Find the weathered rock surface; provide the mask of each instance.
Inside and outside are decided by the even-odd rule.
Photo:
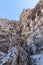
[[[19,21],[15,21],[13,20],[11,21],[6,19],[0,18],[0,65],[43,65],[43,61],[42,62],[41,60],[43,60],[43,4],[43,0],[40,0],[35,7],[36,8],[30,9],[23,9],[22,13],[21,13]],[[40,59],[40,60],[39,62],[39,57]],[[41,56],[41,59],[40,57]]]

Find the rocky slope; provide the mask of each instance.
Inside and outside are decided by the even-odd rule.
[[[19,21],[17,21],[11,20],[11,21],[6,19],[0,18],[0,65],[36,65],[34,64],[39,65],[41,65],[42,62],[42,65],[43,65],[43,62],[40,61],[34,62],[35,60],[34,59],[38,60],[37,59],[39,60],[39,58],[42,59],[43,60],[42,56],[43,58],[43,0],[40,0],[35,7],[36,8],[30,9],[23,9],[22,13],[21,13]],[[37,54],[39,54],[38,58],[37,55]],[[40,64],[35,64],[38,63]],[[41,54],[41,58],[40,57]]]

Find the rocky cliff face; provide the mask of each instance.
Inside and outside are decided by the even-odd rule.
[[[25,8],[21,14],[20,19],[20,26],[22,29],[21,35],[23,36],[23,35],[30,38],[34,41],[36,39],[34,38],[43,37],[43,1],[40,0],[37,4],[34,9],[30,10],[30,9],[25,10]]]
[[[36,57],[37,57],[37,54],[39,54],[38,60],[39,58],[42,59],[40,58],[40,54],[41,54],[41,58],[43,54],[43,0],[41,0],[37,3],[37,5],[35,6],[35,8],[32,9],[23,9],[23,10],[20,16],[20,18],[19,21],[14,21],[13,19],[11,22],[10,20],[4,19],[3,18],[0,18],[0,65],[35,65],[34,61],[31,60],[36,58],[37,61],[37,58]],[[36,64],[36,65],[39,65],[39,64]],[[33,57],[36,56],[35,58]],[[34,55],[34,56],[31,55]],[[39,63],[39,60],[38,63]],[[31,59],[31,58],[33,58]],[[42,63],[43,64],[43,62]],[[43,58],[42,58],[43,59]]]

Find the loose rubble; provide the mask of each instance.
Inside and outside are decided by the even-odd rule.
[[[43,65],[43,0],[40,0],[35,7],[36,8],[30,9],[23,9],[22,14],[21,12],[20,19],[17,21],[11,20],[0,18],[0,65]]]

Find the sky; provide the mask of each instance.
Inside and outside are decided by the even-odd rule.
[[[34,8],[37,3],[39,0],[0,0],[0,17],[5,18],[7,18],[11,20],[18,20],[23,9],[30,8]]]

